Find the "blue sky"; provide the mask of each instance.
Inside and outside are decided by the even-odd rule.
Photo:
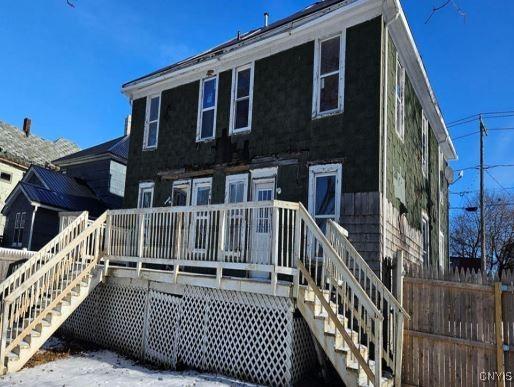
[[[233,0],[220,7],[218,1],[136,1],[74,0],[75,8],[67,6],[65,0],[3,2],[0,6],[0,119],[20,127],[25,116],[33,119],[32,131],[47,138],[67,137],[86,147],[122,134],[124,117],[129,113],[129,103],[120,93],[120,84],[233,37],[238,30],[245,31],[261,24],[263,11],[269,11],[271,21],[287,15],[312,2],[303,0],[261,1]],[[480,112],[514,110],[514,22],[514,2],[507,0],[486,1],[455,0],[466,14],[465,21],[451,5],[438,12],[425,24],[432,7],[444,2],[432,0],[404,0],[403,5],[446,121],[451,121]],[[486,164],[514,164],[514,130],[493,131],[486,141]],[[460,160],[452,165],[455,169],[471,167],[478,163],[478,135],[455,140]],[[514,168],[498,167],[489,170],[499,184],[487,175],[487,187],[498,190],[514,186]],[[478,189],[478,171],[466,169],[464,178],[450,188],[455,192]],[[514,117],[486,120],[490,128],[514,127]],[[454,137],[478,130],[478,122],[450,128]],[[467,198],[452,194],[452,206],[459,206]]]

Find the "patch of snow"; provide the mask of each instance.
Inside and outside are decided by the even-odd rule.
[[[37,366],[33,368],[26,368],[16,373],[7,375],[0,378],[0,386],[19,386],[58,387],[71,386],[75,387],[90,386],[196,386],[200,387],[243,386],[254,386],[249,384],[225,377],[216,375],[196,373],[192,371],[182,372],[162,371],[152,370],[139,365],[130,360],[110,351],[104,350],[86,352]],[[47,346],[60,345],[58,340],[47,344]]]

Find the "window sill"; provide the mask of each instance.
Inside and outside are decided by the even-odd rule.
[[[251,133],[251,128],[240,128],[242,129],[232,130],[230,134],[231,136],[236,135],[242,135]]]
[[[210,142],[215,140],[215,137],[209,137],[211,138],[200,139],[196,139],[196,143],[203,143]]]
[[[345,111],[342,109],[336,109],[338,110],[334,110],[320,113],[319,112],[313,115],[312,118],[313,120],[320,119],[333,116],[342,114]]]
[[[154,147],[143,147],[142,150],[144,152],[150,151],[154,151],[157,150],[157,146],[152,146]]]

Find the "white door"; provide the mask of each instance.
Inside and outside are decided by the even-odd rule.
[[[272,228],[272,208],[262,208],[260,209],[254,209],[252,231],[252,242],[251,263],[271,265],[271,250]],[[253,193],[252,197],[254,201],[269,201],[274,199],[275,184],[274,179],[268,179],[264,180],[257,180],[253,182]],[[268,278],[270,274],[262,272],[252,272],[249,276],[256,278]]]
[[[211,229],[210,224],[210,213],[207,211],[194,211],[192,214],[190,234],[190,249],[192,253],[192,259],[199,260],[197,259],[205,260],[209,248],[213,249],[212,242],[212,235],[208,234]],[[210,204],[211,198],[212,178],[193,179],[193,185],[192,200],[191,204],[193,207],[198,206],[204,206]]]

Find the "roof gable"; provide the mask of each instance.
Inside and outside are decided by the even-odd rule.
[[[61,165],[77,163],[94,158],[98,158],[104,156],[116,157],[121,162],[126,162],[128,158],[128,149],[130,136],[122,136],[111,140],[82,150],[58,159],[54,160],[55,165]]]

